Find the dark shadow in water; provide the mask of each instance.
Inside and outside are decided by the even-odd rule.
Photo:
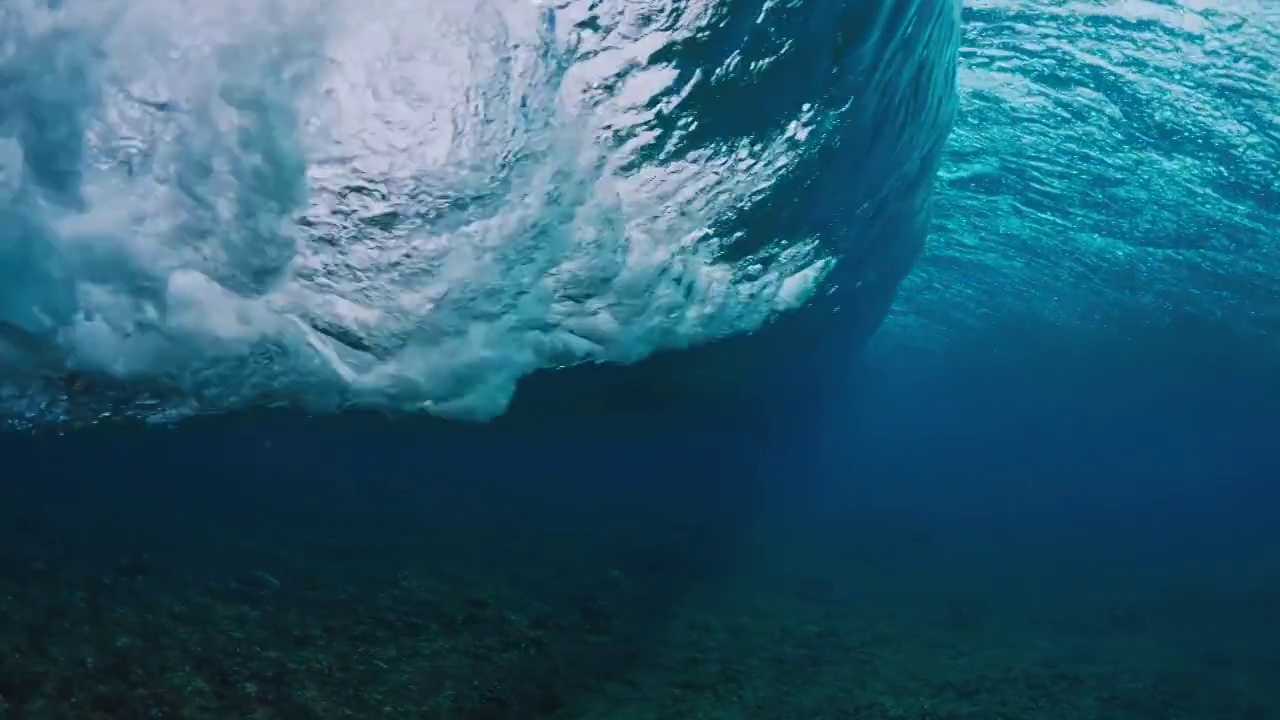
[[[518,718],[555,715],[593,688],[640,675],[682,603],[736,567],[767,438],[757,425],[694,428],[689,414],[669,416],[648,407],[641,418],[545,427],[508,422],[486,427],[387,418],[370,414],[308,419],[286,412],[196,420],[168,430],[119,423],[65,436],[7,436],[0,440],[7,463],[23,471],[0,484],[0,571],[20,628],[0,641],[27,659],[0,663],[0,692],[12,706],[31,709],[52,695],[56,712],[143,713],[294,713],[298,717],[325,717],[326,706],[362,713],[405,702],[431,707],[427,717]],[[91,669],[60,659],[82,655],[101,657]],[[171,667],[189,665],[189,679],[174,678]],[[61,698],[67,684],[91,688]]]
[[[1082,345],[1077,338],[1001,353],[958,354],[943,368],[901,358],[891,367],[869,364],[785,386],[736,387],[733,413],[695,404],[643,403],[643,371],[624,381],[639,400],[623,413],[593,412],[590,420],[540,422],[533,412],[484,428],[353,415],[308,420],[284,412],[199,420],[170,431],[117,425],[64,437],[3,437],[0,447],[10,471],[0,485],[0,611],[13,621],[0,628],[0,696],[23,717],[247,716],[330,717],[338,711],[472,718],[597,717],[635,711],[684,717],[707,711],[762,718],[848,713],[865,717],[1029,717],[1043,706],[1081,717],[1275,718],[1280,707],[1270,682],[1280,665],[1273,607],[1280,598],[1279,461],[1270,448],[1280,424],[1274,376],[1253,349],[1206,337],[1189,350],[1181,334]]]

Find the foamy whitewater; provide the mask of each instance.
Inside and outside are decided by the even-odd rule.
[[[846,288],[845,308],[858,312],[857,288],[876,286],[865,325],[875,325],[920,245],[927,194],[953,109],[958,3],[924,1],[898,7],[799,8],[768,0],[750,9],[703,1],[355,0],[10,0],[0,10],[0,410],[12,422],[57,422],[78,414],[134,414],[157,420],[275,403],[322,410],[356,405],[483,420],[503,413],[521,377],[533,371],[592,363],[632,363],[656,352],[751,332],[812,300]],[[784,205],[820,198],[828,209],[791,223]],[[770,74],[790,66],[807,76],[783,80]],[[874,240],[892,224],[902,239]],[[815,32],[807,43],[786,28]]]

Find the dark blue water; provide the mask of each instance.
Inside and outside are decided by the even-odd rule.
[[[1280,718],[1280,453],[1280,104],[1280,16],[1265,3],[840,3],[390,3],[383,15],[343,3],[280,2],[276,9],[125,1],[5,5],[0,23],[0,423],[0,718],[993,718]]]

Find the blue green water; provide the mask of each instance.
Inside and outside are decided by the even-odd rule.
[[[21,0],[0,5],[0,426],[0,720],[139,718],[562,718],[1280,719],[1280,529],[1280,10],[1268,2],[808,2],[684,0],[465,2]]]
[[[1280,19],[1267,3],[971,3],[966,9],[965,39],[960,62],[961,113],[940,180],[933,244],[898,307],[902,322],[921,343],[972,328],[1009,327],[1009,335],[1028,335],[1012,327],[1054,327],[1063,332],[1130,334],[1167,330],[1171,346],[1198,342],[1178,335],[1180,322],[1223,334],[1218,340],[1274,344],[1277,292],[1277,36]]]

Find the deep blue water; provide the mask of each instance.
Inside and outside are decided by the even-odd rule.
[[[0,7],[0,424],[1,572],[33,561],[67,575],[109,573],[125,559],[145,556],[157,572],[199,584],[266,570],[290,587],[319,572],[350,582],[467,556],[471,566],[545,563],[536,598],[580,582],[535,549],[559,541],[655,588],[639,617],[672,623],[714,586],[763,606],[794,581],[822,598],[827,623],[867,615],[972,660],[943,668],[912,659],[888,685],[923,705],[885,711],[803,705],[839,717],[985,717],[1021,704],[953,689],[992,656],[1033,657],[1081,680],[1040,687],[993,664],[983,677],[1058,718],[1280,718],[1280,621],[1280,259],[1280,14],[1267,2],[821,2],[435,3],[429,11],[402,2],[362,18],[351,3],[280,2],[276,11],[141,0]],[[723,696],[709,706],[726,717],[785,716],[742,710]],[[1097,689],[1097,676],[1152,693]],[[876,649],[888,674],[900,658],[887,644]]]

